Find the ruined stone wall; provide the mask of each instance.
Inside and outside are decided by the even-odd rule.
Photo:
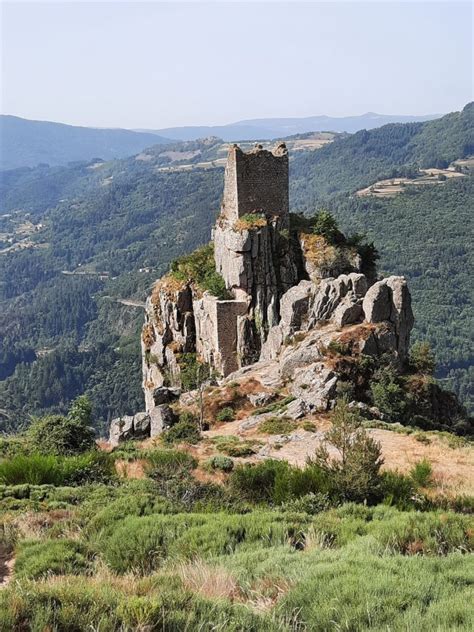
[[[225,176],[224,192],[222,206],[222,215],[227,219],[233,221],[244,215],[258,212],[285,217],[289,214],[289,166],[287,149],[285,145],[281,144],[273,151],[263,150],[260,145],[254,150],[245,154],[237,145],[233,145],[229,150]]]
[[[194,302],[194,315],[196,326],[196,351],[203,360],[211,365],[221,374],[225,376],[239,368],[237,353],[237,318],[247,313],[247,303],[239,301],[220,301],[211,296],[206,296]]]
[[[218,301],[216,306],[217,322],[217,332],[218,348],[220,356],[219,361],[221,373],[226,376],[239,368],[239,359],[237,356],[237,350],[238,326],[237,328],[238,317],[243,316],[247,313],[247,303],[239,301]]]

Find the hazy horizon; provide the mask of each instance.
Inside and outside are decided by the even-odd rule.
[[[1,113],[31,119],[102,128],[157,129],[171,127],[224,125],[247,119],[358,116],[367,113],[425,116],[459,110],[472,99],[472,4],[468,2],[319,2],[209,3],[107,2],[89,3],[3,2],[2,11]]]

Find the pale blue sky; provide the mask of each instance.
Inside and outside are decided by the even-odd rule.
[[[131,2],[3,2],[1,17],[2,55],[1,78],[1,112],[25,117],[84,125],[150,128],[196,124],[221,124],[247,118],[321,115],[341,116],[369,111],[390,114],[414,114],[441,113],[459,109],[472,98],[472,4],[468,2],[269,2],[259,3],[195,2],[191,3]]]

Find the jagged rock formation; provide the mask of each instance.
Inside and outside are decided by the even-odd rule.
[[[393,276],[379,281],[361,272],[363,262],[356,248],[347,244],[343,236],[332,243],[322,235],[314,233],[299,216],[294,220],[289,213],[288,192],[288,153],[283,143],[270,153],[259,146],[245,154],[235,144],[229,150],[221,212],[213,230],[213,260],[198,260],[194,275],[170,273],[157,282],[146,304],[146,321],[142,332],[143,378],[146,410],[150,419],[150,432],[155,435],[173,423],[171,403],[178,395],[168,387],[181,387],[182,358],[194,353],[222,378],[260,362],[277,362],[277,375],[289,385],[289,391],[295,398],[288,413],[297,418],[314,411],[329,408],[334,400],[339,377],[337,369],[328,365],[325,350],[349,327],[354,334],[350,343],[359,353],[375,356],[391,353],[401,367],[406,358],[413,321],[410,296],[405,279]],[[209,270],[202,277],[206,281],[210,274],[221,283],[226,295],[218,297],[206,290],[199,268]],[[115,440],[118,425],[115,421]]]

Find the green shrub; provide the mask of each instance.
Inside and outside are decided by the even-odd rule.
[[[296,425],[291,419],[283,417],[274,417],[264,420],[259,426],[259,431],[266,434],[278,435],[281,434],[288,434],[296,429]]]
[[[371,384],[371,392],[374,405],[391,421],[403,421],[407,410],[407,396],[401,385],[398,376],[391,366],[387,366],[379,369],[374,375],[374,380]]]
[[[165,444],[170,445],[181,442],[194,444],[200,441],[201,437],[198,427],[194,422],[180,421],[162,434],[162,439]]]
[[[381,474],[380,493],[380,497],[383,503],[387,505],[392,505],[402,509],[407,509],[413,506],[413,498],[415,491],[413,480],[408,476],[392,471],[386,471]]]
[[[315,215],[310,218],[311,225],[313,233],[323,236],[329,243],[333,243],[340,234],[336,219],[327,211],[321,208]]]
[[[216,416],[216,420],[220,422],[224,422],[233,421],[235,418],[235,411],[230,407],[225,407],[220,410],[219,411]]]
[[[221,470],[225,472],[229,472],[233,470],[234,466],[234,462],[230,457],[221,455],[215,455],[208,460],[207,463],[210,469],[217,470]]]
[[[113,460],[108,454],[100,452],[90,452],[76,456],[63,458],[52,455],[34,454],[27,456],[20,455],[0,461],[0,482],[10,485],[28,484],[33,485],[80,485],[92,482],[108,482],[114,474]]]
[[[411,347],[409,355],[409,366],[415,371],[427,375],[433,375],[436,365],[435,357],[428,342],[422,342],[418,341]]]
[[[148,474],[153,478],[169,478],[173,476],[185,474],[197,466],[197,461],[189,454],[185,452],[176,450],[154,450],[148,453],[147,458],[148,463],[147,468]]]
[[[417,463],[416,463],[410,471],[410,476],[414,482],[418,487],[428,487],[432,482],[432,477],[433,471],[431,463],[426,459],[424,459]]]
[[[59,539],[55,540],[34,541],[30,540],[22,541],[17,547],[14,571],[17,578],[22,579],[26,578],[33,579],[48,575],[78,574],[86,572],[89,567],[89,563],[86,548],[80,543],[74,540]]]
[[[27,434],[32,450],[39,453],[63,456],[76,454],[90,450],[95,446],[95,431],[90,427],[91,409],[90,403],[86,397],[82,396],[74,401],[67,417],[52,415],[41,418],[35,421],[30,427]]]
[[[311,460],[316,465],[325,472],[332,482],[335,491],[343,500],[364,501],[374,501],[379,497],[380,477],[380,469],[383,462],[380,445],[371,438],[362,426],[362,421],[359,413],[349,408],[347,400],[338,400],[331,416],[332,427],[325,435],[324,440]],[[338,452],[338,458],[334,458],[332,451]]]
[[[214,256],[214,246],[212,242],[189,254],[181,257],[175,260],[171,263],[171,274],[177,279],[183,281],[193,280],[203,291],[208,291],[213,295],[222,300],[232,298],[226,288],[223,278],[216,272]]]

